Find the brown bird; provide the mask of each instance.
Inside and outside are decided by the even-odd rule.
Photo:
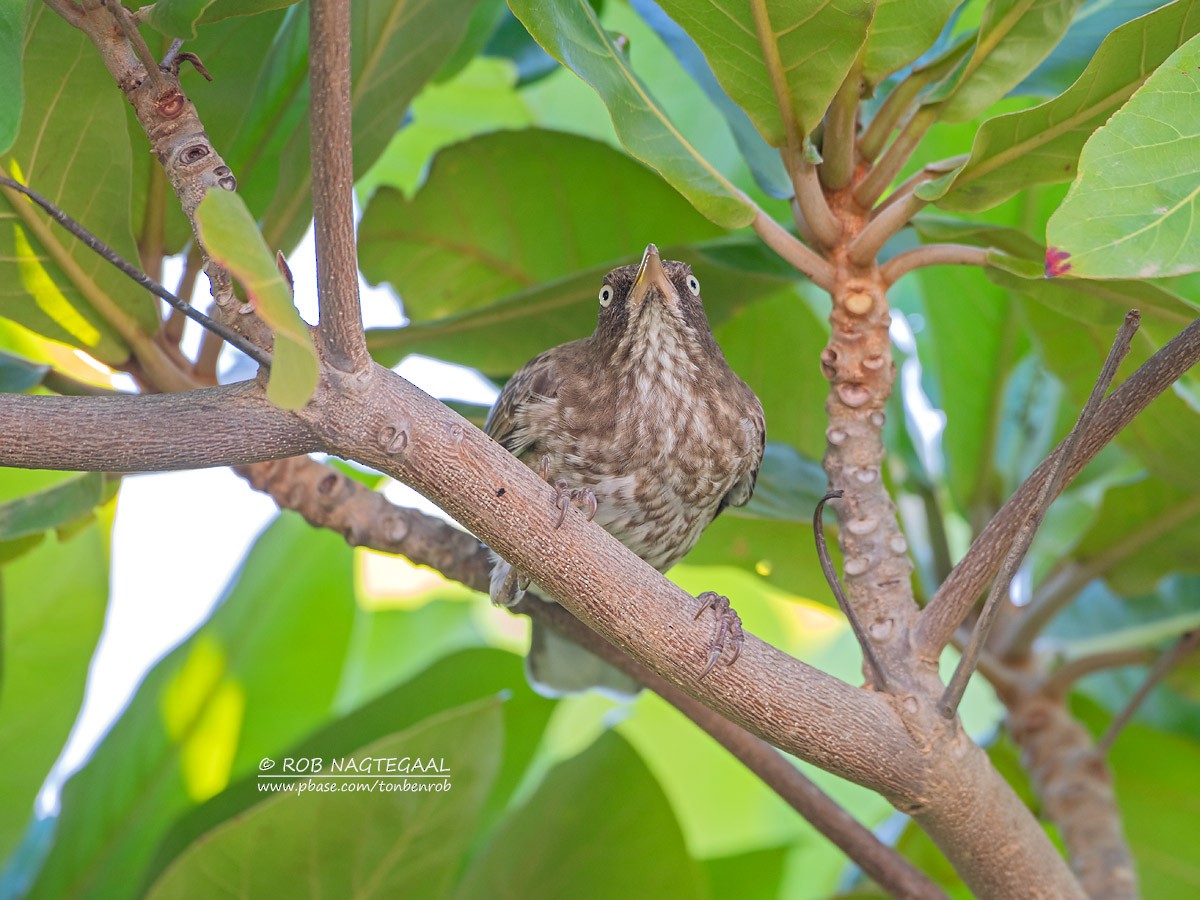
[[[485,431],[556,487],[559,525],[574,500],[599,524],[657,570],[666,572],[695,546],[703,531],[726,506],[743,506],[751,497],[764,450],[765,428],[762,406],[753,391],[731,370],[711,331],[701,300],[701,286],[687,263],[661,260],[654,244],[648,245],[640,264],[616,268],[606,276],[600,290],[598,324],[592,336],[557,346],[535,357],[509,380],[488,416]],[[549,693],[564,693],[596,686],[626,694],[637,689],[636,683],[576,645],[535,624],[527,666],[532,681]],[[724,597],[706,592],[696,617],[711,607],[718,613],[718,627],[703,678],[722,656],[727,639],[732,641],[731,665],[743,640],[740,622]],[[498,605],[510,606],[520,598],[524,580],[499,558],[492,572],[491,597]]]

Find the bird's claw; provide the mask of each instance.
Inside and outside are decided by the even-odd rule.
[[[733,665],[740,655],[744,641],[744,633],[740,617],[731,607],[728,598],[713,591],[708,591],[701,594],[698,598],[701,604],[694,617],[695,621],[708,609],[713,609],[717,616],[717,630],[711,646],[708,662],[697,680],[703,679],[712,671],[723,654],[727,641],[731,641],[732,654],[726,663],[727,667]]]
[[[582,488],[570,489],[568,483],[560,478],[555,484],[555,505],[558,510],[558,514],[553,526],[557,529],[564,523],[568,507],[573,502],[581,502],[589,521],[593,520],[598,508],[598,502],[594,491],[589,488]],[[545,469],[545,462],[543,457],[543,469]]]

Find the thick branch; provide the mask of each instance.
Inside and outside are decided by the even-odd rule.
[[[1042,802],[1044,814],[1057,825],[1074,869],[1090,900],[1124,900],[1138,896],[1134,862],[1122,831],[1121,822],[1107,766],[1094,748],[1089,734],[1070,714],[1061,701],[1036,693],[1009,700],[1009,725],[1015,741],[1021,747],[1023,760]]]
[[[824,247],[833,247],[841,237],[842,225],[829,208],[815,167],[800,155],[785,152],[783,156],[792,178],[796,204],[804,224],[817,242]]]
[[[28,468],[122,472],[165,471],[231,465],[302,454],[320,449],[318,441],[303,422],[267,401],[261,388],[253,381],[234,385],[167,394],[66,397],[0,394],[0,465]]]
[[[899,278],[918,268],[939,265],[969,265],[986,266],[989,249],[957,244],[928,244],[901,253],[891,259],[881,267],[881,275],[888,285],[894,284]]]
[[[351,118],[350,38],[350,4],[341,0],[312,0],[310,7],[310,74],[313,114],[311,118],[312,166],[321,176],[312,180],[315,243],[320,317],[318,328],[327,360],[341,371],[364,371],[370,364],[361,319],[353,215],[353,160]]]
[[[1050,473],[1054,459],[1063,449],[1061,443],[1009,499],[978,536],[968,551],[936,593],[920,616],[918,640],[921,655],[928,662],[934,662],[997,569],[1021,523],[1029,515],[1037,496]],[[1200,359],[1200,318],[1190,324],[1145,362],[1102,403],[1092,424],[1080,435],[1077,451],[1065,469],[1062,487],[1066,486],[1126,425]]]

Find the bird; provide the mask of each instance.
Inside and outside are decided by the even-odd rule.
[[[700,283],[688,263],[662,260],[655,244],[649,244],[638,264],[615,268],[606,275],[599,290],[597,324],[593,335],[551,348],[529,361],[504,385],[485,422],[484,431],[555,487],[555,526],[560,525],[573,504],[659,572],[666,572],[695,546],[704,530],[726,507],[746,505],[753,494],[766,443],[763,407],[752,389],[731,369],[713,334],[703,307]],[[526,667],[530,682],[542,693],[554,697],[595,687],[625,697],[640,689],[634,680],[534,621]],[[702,678],[711,671],[730,643],[729,665],[736,660],[743,638],[740,620],[725,597],[705,591],[695,618],[713,608],[719,621]],[[493,554],[490,594],[497,606],[514,606],[527,587],[527,580],[504,560]]]

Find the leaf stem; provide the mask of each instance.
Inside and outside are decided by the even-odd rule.
[[[900,253],[882,266],[881,275],[887,285],[894,284],[900,277],[918,268],[937,265],[967,265],[986,266],[989,249],[959,244],[929,244]]]
[[[812,280],[814,284],[831,293],[835,285],[835,270],[831,264],[802,243],[762,210],[758,209],[752,226],[761,239],[779,255]]]

